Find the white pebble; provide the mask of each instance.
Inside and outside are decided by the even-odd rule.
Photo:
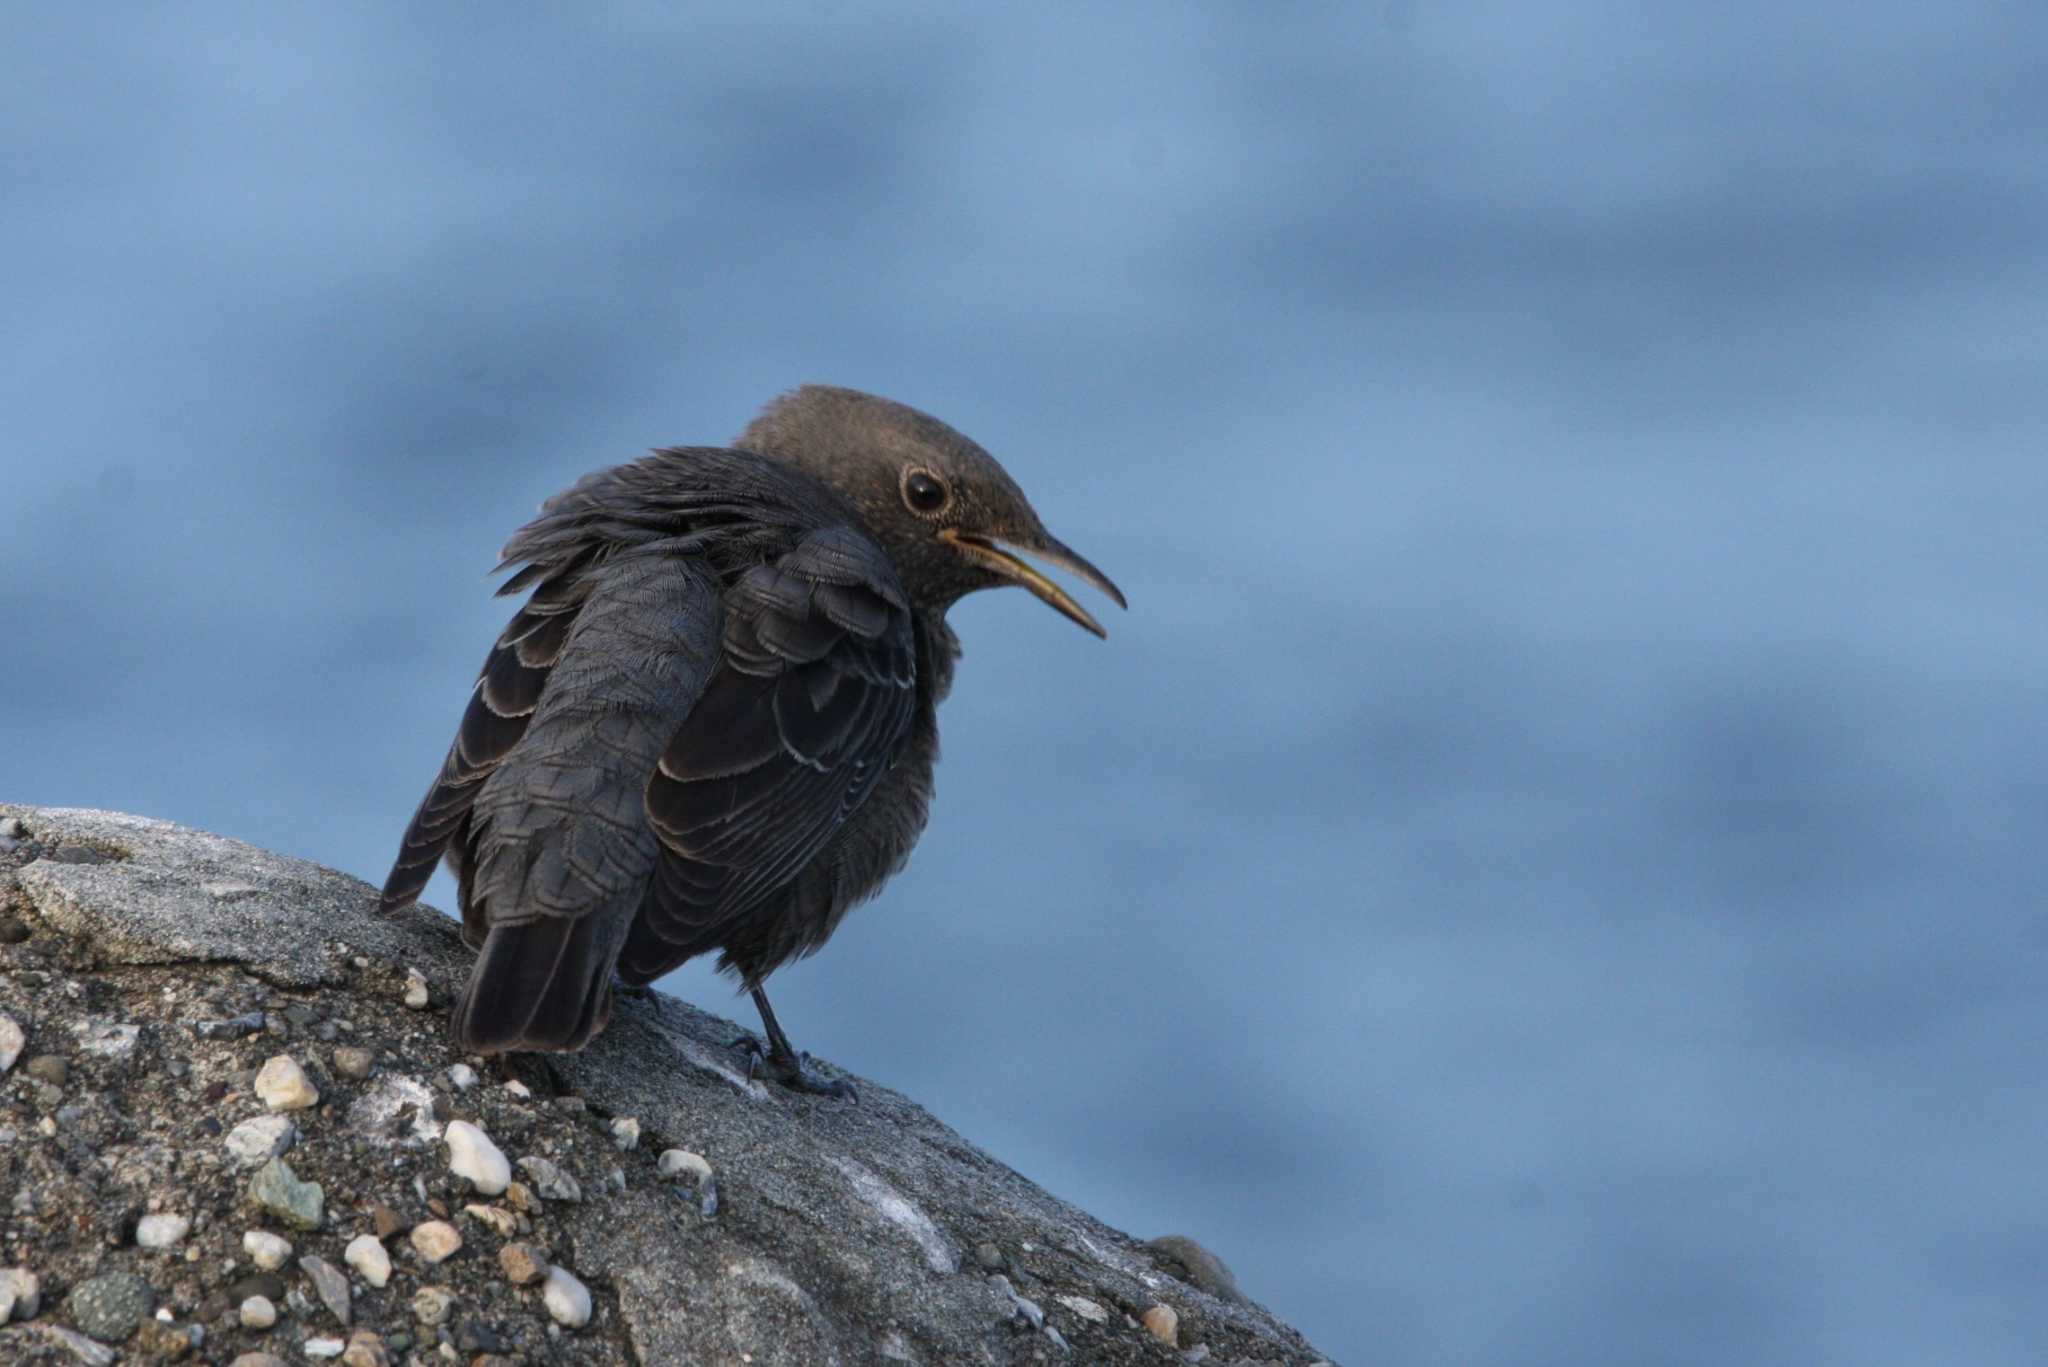
[[[1062,1295],[1055,1297],[1056,1301],[1084,1319],[1097,1324],[1104,1324],[1108,1322],[1108,1312],[1105,1307],[1093,1301],[1077,1296]]]
[[[415,968],[407,968],[407,981],[403,997],[405,1005],[413,1009],[423,1009],[429,1005],[430,997],[429,985],[423,974]]]
[[[459,1250],[463,1242],[460,1234],[453,1226],[443,1221],[424,1221],[410,1232],[410,1241],[423,1260],[430,1264],[438,1264]]]
[[[40,1284],[38,1276],[24,1267],[0,1268],[0,1324],[5,1324],[9,1319],[26,1320],[35,1318],[40,1309]]]
[[[388,1283],[392,1269],[390,1258],[381,1241],[372,1234],[362,1234],[351,1240],[344,1250],[344,1261],[355,1270],[373,1287],[382,1288]]]
[[[465,1091],[477,1085],[478,1077],[473,1068],[466,1064],[456,1063],[449,1068],[447,1074],[450,1083],[459,1091]]]
[[[449,1171],[470,1181],[484,1196],[504,1193],[510,1181],[511,1168],[507,1158],[482,1129],[468,1121],[452,1120],[446,1125],[442,1137],[449,1147]]]
[[[245,1167],[255,1167],[289,1150],[296,1137],[293,1122],[283,1115],[266,1115],[242,1122],[231,1129],[225,1139],[225,1146],[238,1164]]]
[[[303,1344],[303,1351],[311,1358],[328,1358],[340,1356],[346,1350],[346,1344],[339,1339],[324,1337],[307,1339]]]
[[[137,1224],[135,1237],[138,1247],[154,1249],[171,1248],[184,1240],[192,1225],[187,1217],[174,1214],[152,1214],[142,1217]]]
[[[289,1055],[281,1054],[270,1058],[258,1072],[254,1081],[254,1090],[271,1111],[285,1111],[305,1109],[317,1104],[320,1095],[298,1062]]]
[[[549,1313],[556,1322],[570,1328],[580,1328],[590,1321],[592,1307],[591,1296],[586,1286],[571,1273],[560,1267],[551,1267],[543,1285],[542,1298]]]
[[[636,1117],[622,1117],[613,1120],[609,1128],[612,1139],[616,1147],[624,1152],[637,1148],[640,1136],[640,1125]]]
[[[272,1301],[261,1295],[252,1295],[241,1303],[238,1313],[240,1323],[246,1328],[265,1329],[275,1325],[277,1318],[277,1311]]]
[[[687,1174],[694,1182],[701,1183],[713,1175],[712,1167],[702,1155],[682,1149],[668,1149],[660,1155],[657,1162],[657,1171],[663,1178],[674,1178]]]
[[[505,1090],[514,1096],[520,1098],[531,1098],[531,1090],[527,1085],[518,1079],[514,1078],[506,1081]]]
[[[24,1030],[14,1019],[0,1012],[0,1074],[5,1074],[14,1064],[25,1046],[26,1038]]]
[[[286,1239],[273,1233],[257,1230],[249,1230],[243,1235],[242,1246],[259,1269],[269,1271],[279,1269],[292,1255],[293,1245]]]

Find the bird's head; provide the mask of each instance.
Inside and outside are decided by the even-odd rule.
[[[852,503],[895,564],[913,600],[941,611],[969,591],[1019,584],[1084,628],[1105,637],[1102,625],[1055,582],[1019,556],[1019,551],[1070,571],[1125,607],[1123,594],[1107,576],[1048,532],[1016,483],[984,449],[944,423],[905,405],[854,390],[808,384],[772,401],[734,442],[739,448],[790,462],[823,481]]]

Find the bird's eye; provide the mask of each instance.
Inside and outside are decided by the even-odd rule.
[[[902,479],[902,495],[908,507],[917,514],[931,515],[942,511],[950,501],[951,493],[945,481],[927,469],[913,467],[906,470]]]

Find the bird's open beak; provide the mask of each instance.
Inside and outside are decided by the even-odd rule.
[[[1121,607],[1128,607],[1123,594],[1110,579],[1086,559],[1051,536],[1039,532],[1031,541],[1003,542],[946,527],[937,534],[964,555],[1025,588],[1077,624],[1105,639],[1107,634],[1099,622],[1054,581],[1005,547],[1009,545],[1071,572],[1109,596]]]

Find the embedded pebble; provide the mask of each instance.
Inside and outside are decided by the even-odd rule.
[[[409,1240],[422,1259],[429,1264],[438,1264],[459,1250],[463,1242],[460,1234],[452,1225],[440,1220],[425,1221],[414,1227],[409,1236]]]
[[[36,1274],[23,1267],[0,1268],[0,1326],[12,1320],[32,1320],[40,1311],[40,1282]]]
[[[12,1068],[26,1044],[26,1036],[22,1027],[10,1016],[0,1012],[0,1074],[4,1074]]]
[[[373,1330],[358,1330],[351,1338],[348,1346],[342,1356],[344,1367],[390,1367],[392,1360],[391,1354],[387,1351],[383,1337]]]
[[[46,1338],[68,1351],[87,1367],[111,1367],[120,1358],[117,1352],[76,1331],[54,1324],[36,1326]]]
[[[282,1266],[292,1255],[293,1246],[288,1240],[267,1231],[251,1230],[244,1233],[242,1245],[258,1268],[267,1271],[273,1271]]]
[[[385,1073],[378,1077],[350,1106],[346,1117],[349,1128],[380,1144],[401,1144],[431,1143],[442,1135],[442,1124],[434,1117],[435,1093],[415,1077]]]
[[[1178,1324],[1178,1315],[1171,1307],[1163,1303],[1156,1303],[1141,1316],[1144,1327],[1158,1340],[1169,1347],[1177,1346]]]
[[[94,1018],[74,1023],[73,1029],[84,1052],[109,1059],[124,1059],[133,1054],[139,1037],[140,1025],[120,1023]]]
[[[283,1360],[270,1353],[257,1351],[239,1355],[230,1362],[229,1367],[289,1367]]]
[[[329,1337],[319,1337],[306,1339],[302,1346],[304,1352],[310,1357],[322,1359],[341,1356],[347,1346],[342,1340]]]
[[[592,1306],[590,1293],[583,1283],[567,1270],[554,1266],[548,1271],[542,1293],[543,1302],[552,1318],[567,1328],[580,1328],[589,1322]]]
[[[320,1184],[301,1181],[282,1158],[273,1158],[257,1171],[249,1187],[249,1200],[296,1228],[309,1230],[319,1228],[324,1210],[324,1192]]]
[[[117,1272],[95,1276],[77,1284],[66,1299],[70,1321],[78,1330],[95,1339],[119,1343],[132,1335],[154,1308],[154,1291],[146,1280],[133,1273]]]
[[[392,1268],[390,1258],[382,1243],[374,1234],[363,1234],[352,1239],[344,1250],[344,1261],[353,1268],[373,1287],[382,1288],[388,1283]]]
[[[1106,1324],[1109,1317],[1107,1309],[1094,1301],[1076,1296],[1061,1295],[1054,1298],[1057,1302],[1085,1320],[1099,1324]]]
[[[320,1095],[296,1059],[287,1054],[278,1054],[269,1059],[256,1074],[252,1088],[271,1111],[288,1111],[306,1109],[317,1104]]]
[[[579,1202],[583,1199],[580,1186],[574,1177],[546,1158],[537,1156],[528,1156],[520,1159],[517,1166],[533,1180],[534,1190],[544,1199]]]
[[[421,1324],[430,1328],[446,1322],[455,1302],[455,1296],[443,1287],[429,1286],[419,1289],[412,1301],[415,1318]]]
[[[256,1329],[268,1329],[276,1323],[278,1316],[274,1303],[267,1297],[256,1295],[243,1300],[238,1309],[238,1319],[244,1327]]]
[[[530,1088],[523,1082],[518,1079],[514,1078],[506,1081],[505,1090],[514,1096],[520,1098],[530,1098],[532,1094]]]
[[[531,1245],[522,1243],[508,1243],[499,1250],[499,1263],[508,1280],[516,1285],[526,1285],[544,1275],[548,1264],[541,1252]]]
[[[488,1227],[503,1238],[511,1238],[519,1232],[519,1217],[512,1212],[499,1207],[471,1202],[462,1209],[464,1214]]]
[[[261,1011],[253,1011],[240,1015],[223,1019],[195,1022],[190,1027],[197,1038],[204,1039],[241,1039],[258,1032],[263,1029],[264,1019]]]
[[[295,1125],[284,1115],[266,1115],[242,1122],[231,1129],[224,1142],[231,1156],[242,1166],[256,1166],[289,1150],[296,1139]]]
[[[430,1004],[430,987],[423,974],[417,968],[407,968],[407,980],[403,996],[404,1004],[411,1009],[424,1009]]]
[[[477,1085],[478,1076],[472,1067],[463,1063],[456,1063],[448,1069],[447,1076],[450,1083],[459,1091],[465,1091]]]
[[[703,1156],[690,1151],[679,1149],[670,1149],[663,1152],[657,1160],[657,1171],[663,1178],[673,1178],[687,1174],[700,1183],[713,1175],[711,1165]]]
[[[351,1292],[346,1277],[331,1264],[320,1258],[311,1255],[299,1258],[299,1266],[308,1276],[321,1300],[344,1328],[349,1326],[351,1315]]]
[[[139,1247],[154,1249],[171,1248],[182,1242],[190,1231],[191,1221],[183,1215],[158,1213],[144,1216],[136,1223],[135,1242]]]
[[[637,1148],[640,1136],[640,1124],[636,1117],[621,1117],[613,1120],[609,1127],[614,1146],[623,1151],[629,1151]]]
[[[442,1136],[449,1148],[449,1170],[459,1177],[467,1178],[483,1195],[497,1195],[505,1192],[510,1181],[511,1167],[505,1155],[478,1126],[466,1121],[454,1120],[447,1123]]]
[[[379,1202],[371,1207],[372,1226],[376,1237],[381,1241],[389,1238],[402,1228],[402,1223],[396,1211],[386,1203]]]
[[[45,1054],[30,1058],[24,1067],[27,1074],[54,1087],[63,1087],[68,1079],[68,1061],[61,1056]]]
[[[365,1079],[370,1075],[374,1061],[373,1051],[367,1048],[352,1046],[341,1046],[332,1051],[332,1062],[335,1073],[353,1080]]]

